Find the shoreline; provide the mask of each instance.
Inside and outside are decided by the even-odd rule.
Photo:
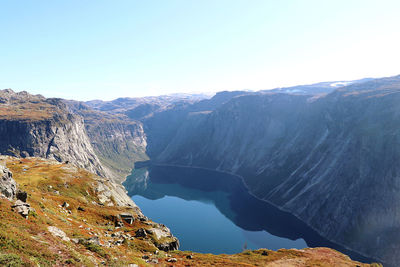
[[[148,160],[149,161],[135,162],[135,166],[132,170],[151,166],[168,167],[190,168],[211,171],[230,175],[239,179],[249,194],[259,200],[267,203],[271,205],[281,211],[288,213],[292,215],[298,219],[311,229],[316,232],[319,236],[325,239],[330,242],[342,247],[350,252],[357,254],[362,257],[371,260],[371,262],[379,262],[384,263],[382,259],[374,258],[363,253],[349,247],[339,242],[330,239],[325,237],[321,232],[310,225],[302,219],[296,214],[288,210],[282,208],[271,202],[267,200],[261,199],[255,195],[251,192],[248,186],[245,182],[244,177],[240,175],[226,171],[209,168],[205,167],[197,166],[192,166],[177,164],[158,163]]]

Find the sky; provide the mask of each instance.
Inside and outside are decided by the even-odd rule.
[[[40,93],[47,97],[58,97],[80,100],[102,99],[109,100],[119,97],[134,97],[175,93],[212,92],[226,90],[257,90],[325,81],[348,80],[370,77],[382,77],[400,74],[400,1],[378,0],[224,0],[84,0],[59,1],[55,0],[0,0],[0,88],[11,88],[17,91],[25,90],[32,93]]]

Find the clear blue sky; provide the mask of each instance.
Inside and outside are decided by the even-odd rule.
[[[123,96],[157,95],[175,92],[191,92],[248,89],[254,90],[322,81],[388,76],[400,73],[400,1],[338,0],[239,0],[119,0],[115,1],[87,0],[49,1],[34,0],[1,0],[0,5],[0,88],[10,88],[42,94],[49,97],[62,97],[82,100],[95,99],[111,99]]]

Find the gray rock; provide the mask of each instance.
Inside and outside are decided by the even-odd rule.
[[[179,240],[177,238],[173,238],[173,240],[171,241],[159,244],[156,244],[158,249],[159,249],[166,252],[169,251],[178,250],[179,248]]]
[[[91,243],[97,245],[101,245],[100,240],[98,236],[94,236],[85,240],[89,243]]]
[[[1,165],[0,165],[0,196],[8,199],[11,200],[16,196],[17,186],[16,182],[15,181],[12,177],[12,173],[5,166]]]
[[[22,200],[17,200],[12,206],[12,210],[20,214],[25,218],[27,218],[31,209],[29,204],[21,201]]]
[[[135,237],[147,237],[147,233],[146,233],[145,229],[141,228],[139,228],[135,233]]]
[[[128,213],[122,213],[118,216],[122,217],[120,218],[129,224],[132,224],[134,221],[134,216],[132,214]]]
[[[49,225],[48,230],[52,235],[60,238],[65,241],[70,241],[70,240],[69,236],[68,238],[65,232],[58,228],[54,226],[50,226]]]
[[[71,241],[72,242],[76,244],[79,244],[81,242],[79,238],[72,238],[70,239]]]
[[[87,135],[82,117],[72,113],[61,99],[49,99],[28,94],[15,93],[11,89],[8,93],[1,89],[0,96],[7,99],[7,105],[12,105],[17,108],[26,104],[30,104],[31,101],[51,107],[53,111],[47,118],[39,119],[22,118],[20,119],[13,118],[0,120],[0,153],[3,154],[17,156],[32,156],[53,159],[62,162],[68,161],[73,164],[104,177],[107,176],[107,170],[103,167],[94,151]],[[44,112],[39,109],[38,112]]]
[[[159,262],[159,260],[154,258],[146,260],[146,263],[154,264],[158,264]]]

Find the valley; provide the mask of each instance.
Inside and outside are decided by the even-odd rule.
[[[398,29],[400,1],[325,1],[207,0],[33,1],[0,0],[2,33],[0,75],[0,267],[62,267],[66,266],[159,267],[399,267],[400,263],[400,62]]]
[[[231,208],[242,205],[244,209],[256,203],[264,203],[292,216],[296,224],[284,229],[293,229],[304,224],[295,234],[289,234],[289,239],[303,238],[309,246],[329,246],[366,262],[379,261],[391,266],[397,261],[395,250],[398,245],[396,215],[398,204],[396,190],[397,127],[398,115],[396,101],[400,87],[399,77],[357,81],[322,92],[327,87],[299,86],[295,90],[248,92],[250,91],[220,92],[211,98],[201,95],[180,95],[139,99],[119,99],[110,102],[98,101],[82,102],[59,99],[49,99],[24,92],[16,93],[8,89],[1,92],[2,100],[0,107],[5,112],[0,121],[2,138],[1,154],[22,158],[40,157],[85,169],[112,183],[116,193],[112,198],[121,204],[129,202],[125,191],[134,192],[141,183],[126,178],[134,167],[140,168],[144,161],[157,165],[170,165],[205,168],[240,177],[253,200],[250,204],[230,204]],[[271,226],[261,226],[267,219],[257,216],[250,220],[250,224],[261,224],[255,228],[286,238],[288,234]],[[206,176],[196,178],[199,187],[204,184],[215,190],[220,185],[207,182]],[[110,196],[103,187],[103,197]],[[307,238],[307,231],[317,238]],[[223,209],[231,220],[228,209]],[[169,177],[164,171],[163,178]],[[307,93],[308,88],[314,89]]]

